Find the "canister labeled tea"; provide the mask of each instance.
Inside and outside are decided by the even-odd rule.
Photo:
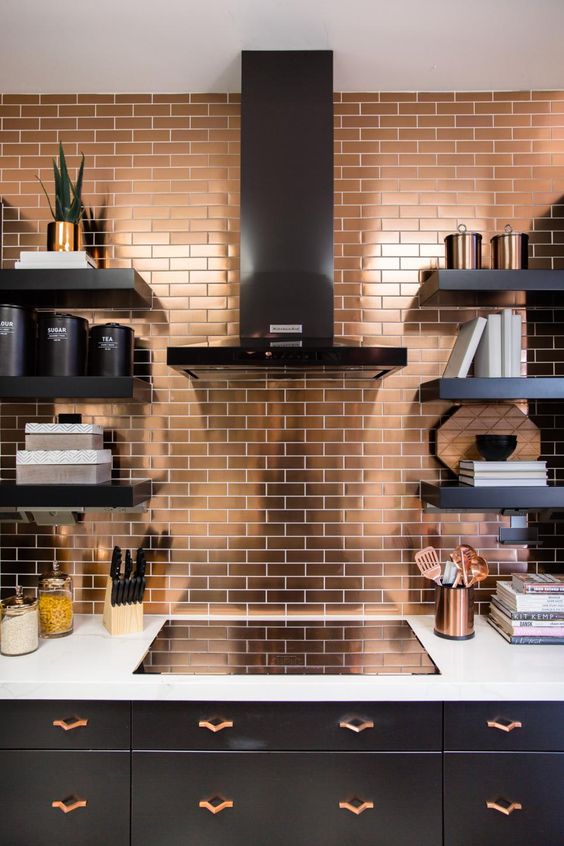
[[[114,377],[129,376],[133,375],[134,331],[130,327],[114,323],[107,323],[102,325],[94,326],[90,329],[89,352],[89,364],[88,369],[89,375],[95,376]]]
[[[35,371],[36,337],[36,316],[34,310],[15,305],[0,304],[0,376],[24,376],[33,375]]]
[[[40,313],[38,320],[38,374],[45,376],[84,376],[86,371],[88,332],[88,320],[68,314],[53,313]]]

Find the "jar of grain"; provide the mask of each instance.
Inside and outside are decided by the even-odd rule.
[[[52,569],[40,576],[38,592],[40,631],[41,637],[46,638],[62,637],[73,632],[73,602],[71,577],[61,571],[59,563],[55,563]]]
[[[10,656],[24,655],[35,651],[38,647],[38,600],[24,598],[22,586],[17,586],[16,595],[0,602],[0,651],[3,655]]]

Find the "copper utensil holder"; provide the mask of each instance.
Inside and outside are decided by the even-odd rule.
[[[437,585],[435,599],[435,622],[434,633],[441,638],[456,640],[467,640],[474,637],[474,588],[459,587],[455,588]]]

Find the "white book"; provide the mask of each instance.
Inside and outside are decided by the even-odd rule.
[[[490,472],[484,471],[475,471],[465,468],[461,468],[461,473],[475,479],[504,478],[508,479],[527,478],[539,478],[543,479],[547,477],[546,470],[533,470],[529,471],[525,470],[519,470],[516,472],[508,472],[499,470]]]
[[[478,345],[474,361],[474,377],[501,377],[501,363],[502,359],[501,350],[501,315],[497,313],[488,315],[485,329]]]
[[[464,378],[467,376],[479,342],[487,323],[486,318],[479,317],[460,326],[459,333],[452,350],[443,375],[444,378]]]
[[[539,487],[548,485],[547,479],[515,478],[482,479],[464,475],[459,475],[459,481],[463,484],[478,487]]]
[[[510,609],[518,611],[530,611],[535,612],[552,611],[564,611],[564,595],[560,594],[526,594],[516,592],[509,582],[497,581],[496,585],[498,598]]]
[[[91,263],[83,261],[50,263],[42,262],[33,263],[29,262],[23,263],[20,261],[15,261],[15,269],[31,270],[34,269],[58,269],[62,270],[69,269],[92,269],[96,266]]]
[[[512,368],[512,347],[513,313],[511,309],[503,309],[501,313],[501,344],[502,358],[501,373],[502,377],[510,377],[513,375]]]
[[[545,469],[547,461],[521,461],[517,460],[495,461],[486,461],[463,459],[460,462],[460,467],[478,470],[484,469],[489,471],[498,470],[504,470],[507,468],[523,470],[530,470]]]
[[[521,355],[522,333],[522,318],[520,314],[512,314],[512,327],[511,342],[512,346],[511,353],[512,377],[519,377],[521,374]]]
[[[58,261],[70,262],[78,260],[86,260],[93,261],[90,255],[84,250],[78,251],[20,251],[20,261],[27,264],[29,262],[45,261],[49,263],[55,263]]]

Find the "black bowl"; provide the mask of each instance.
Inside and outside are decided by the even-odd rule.
[[[505,460],[515,451],[517,444],[517,436],[513,435],[476,435],[476,443],[478,451],[484,460],[489,461],[500,461]]]

